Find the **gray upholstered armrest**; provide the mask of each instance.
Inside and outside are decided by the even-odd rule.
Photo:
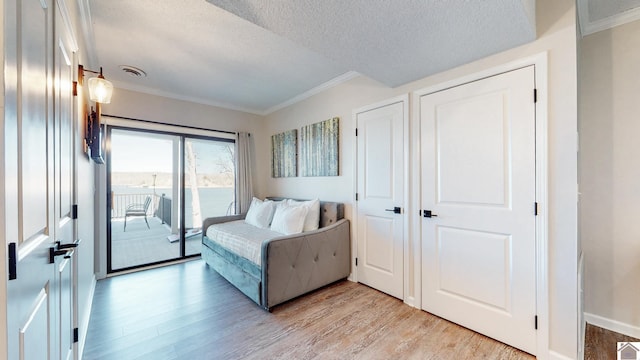
[[[262,243],[262,306],[268,309],[276,305],[305,293],[349,276],[350,272],[350,224],[348,220],[342,219],[333,224],[314,231],[271,239]]]
[[[239,215],[235,215],[216,217],[212,217],[204,219],[202,227],[203,235],[205,235],[208,228],[210,226],[214,224],[222,223],[232,221],[245,219],[246,214],[241,214]]]

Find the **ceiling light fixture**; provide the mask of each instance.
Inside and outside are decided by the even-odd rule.
[[[90,100],[100,103],[106,104],[110,103],[113,90],[113,86],[111,82],[105,79],[102,73],[102,67],[100,67],[100,71],[98,72],[84,68],[83,65],[78,65],[78,84],[83,85],[84,72],[88,72],[96,74],[99,74],[98,77],[93,77],[88,79],[89,94]]]

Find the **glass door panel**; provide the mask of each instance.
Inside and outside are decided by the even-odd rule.
[[[202,221],[208,217],[229,215],[235,213],[235,180],[234,157],[234,142],[230,141],[199,138],[185,138],[185,147],[185,249],[186,255],[200,254],[202,227]]]
[[[175,259],[181,257],[180,240],[180,201],[181,193],[180,182],[181,136],[120,129],[110,129],[110,152],[108,164],[109,168],[110,223],[108,240],[109,272]]]

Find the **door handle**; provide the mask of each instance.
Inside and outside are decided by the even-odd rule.
[[[78,247],[79,244],[81,240],[79,239],[78,239],[74,241],[74,243],[61,244],[60,240],[56,242],[58,251],[59,250],[70,249]]]
[[[429,218],[436,217],[439,215],[433,214],[431,210],[423,210],[422,213],[424,218]]]
[[[385,211],[394,212],[396,214],[401,214],[402,212],[402,208],[400,207],[395,207],[392,209],[385,209]]]
[[[55,242],[55,247],[49,247],[49,263],[55,263],[55,256],[64,256],[65,259],[70,259],[75,249],[79,244],[81,240],[78,239],[72,243],[62,244],[60,240]]]
[[[74,250],[72,249],[56,250],[56,248],[50,246],[49,251],[49,263],[51,264],[55,262],[55,257],[64,255],[65,258],[69,258],[66,256],[70,256],[70,254],[72,254]]]

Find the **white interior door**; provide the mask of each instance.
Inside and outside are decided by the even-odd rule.
[[[422,217],[422,306],[425,310],[533,354],[536,348],[535,319],[536,312],[535,239],[535,135],[534,68],[531,66],[420,97],[421,145],[421,207],[428,217]]]
[[[75,191],[74,162],[74,134],[72,82],[74,73],[73,54],[71,49],[69,29],[65,26],[59,1],[56,1],[54,20],[55,24],[55,40],[53,45],[54,59],[54,126],[55,132],[54,139],[55,197],[54,204],[55,208],[54,221],[56,225],[55,236],[56,241],[60,242],[59,250],[64,251],[66,246],[69,251],[66,255],[55,257],[56,277],[56,300],[58,304],[60,317],[59,328],[59,341],[60,359],[68,359],[73,358],[74,298],[75,294],[74,289],[73,263],[77,257],[74,249],[76,236],[75,231],[75,217],[73,213],[73,195]]]
[[[404,152],[405,102],[396,102],[388,105],[361,112],[356,114],[357,128],[357,239],[357,277],[358,281],[403,300],[404,246],[404,181],[405,177]]]
[[[57,359],[59,352],[58,322],[59,316],[59,305],[56,299],[56,267],[49,262],[49,250],[55,240],[54,200],[54,146],[51,85],[53,57],[52,45],[53,35],[52,3],[44,0],[8,0],[4,2],[5,8],[5,28],[10,36],[5,35],[6,64],[5,93],[4,153],[5,167],[4,187],[6,203],[6,240],[9,245],[9,258],[10,279],[7,283],[7,315],[8,359]]]

